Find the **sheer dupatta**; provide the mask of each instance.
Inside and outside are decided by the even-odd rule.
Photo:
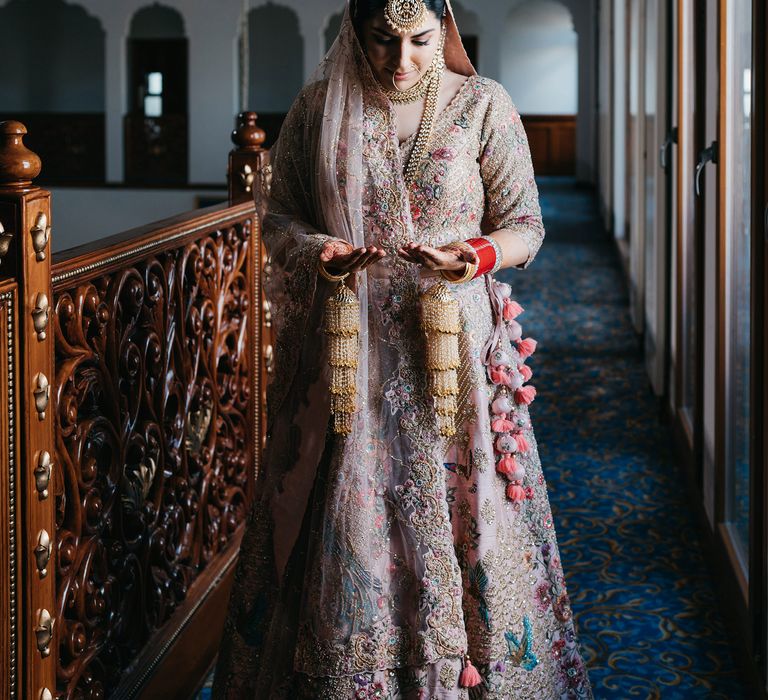
[[[363,143],[365,105],[375,103],[395,115],[373,76],[353,26],[354,0],[347,6],[338,38],[291,108],[272,155],[273,173],[271,197],[259,203],[263,214],[263,238],[271,259],[271,271],[264,284],[273,307],[277,335],[275,377],[268,391],[268,440],[263,462],[266,470],[260,497],[268,502],[275,528],[274,549],[277,576],[281,576],[298,534],[324,444],[329,413],[328,380],[324,365],[325,341],[321,326],[323,302],[332,291],[329,284],[317,279],[316,264],[322,246],[331,236],[361,247],[370,240],[364,215],[363,194],[371,168],[392,169],[392,182],[402,181],[400,160],[393,156],[391,143],[376,149]],[[369,394],[372,354],[364,350],[376,344],[368,335],[369,274],[358,273],[355,287],[361,304],[361,350],[358,374],[358,419],[351,441],[363,439],[370,426],[364,414],[372,410]],[[446,64],[452,71],[469,76],[477,74],[464,50],[449,1],[446,16]],[[412,227],[406,191],[403,186],[389,215],[403,242],[411,239]]]

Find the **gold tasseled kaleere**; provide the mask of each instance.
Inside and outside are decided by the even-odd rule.
[[[457,412],[458,381],[457,370],[460,364],[459,345],[460,321],[459,304],[443,282],[438,282],[422,295],[421,325],[426,334],[426,366],[431,391],[434,397],[438,425],[441,435],[448,437],[456,435],[455,420]]]
[[[325,331],[328,337],[329,364],[331,368],[331,408],[334,418],[334,433],[342,435],[350,435],[352,426],[352,419],[356,409],[356,379],[358,364],[360,324],[360,303],[355,293],[345,284],[341,283],[335,293],[325,303]]]

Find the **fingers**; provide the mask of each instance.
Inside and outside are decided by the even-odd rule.
[[[385,252],[375,246],[357,248],[349,251],[340,252],[339,250],[334,251],[331,243],[330,247],[322,251],[320,258],[327,268],[334,273],[354,273],[365,269],[374,263],[385,257]]]
[[[454,251],[449,251],[411,242],[401,247],[398,251],[399,256],[411,263],[420,265],[426,268],[434,271],[446,269],[452,270],[461,268],[463,263],[462,258]]]
[[[374,249],[374,251],[368,253],[368,258],[362,265],[361,270],[365,269],[376,262],[377,262],[385,257],[385,252],[382,250],[378,250]]]

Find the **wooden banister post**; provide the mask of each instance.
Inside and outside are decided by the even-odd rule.
[[[268,176],[269,152],[262,147],[267,134],[257,125],[257,114],[253,112],[244,112],[238,115],[236,127],[231,136],[232,140],[236,147],[230,152],[228,177],[229,181],[229,201],[231,205],[254,199],[256,188],[264,188],[265,184],[264,178]]]
[[[5,681],[0,691],[0,698],[41,700],[55,695],[58,657],[57,629],[55,533],[55,456],[53,425],[54,397],[54,355],[53,332],[49,325],[51,292],[50,193],[32,184],[41,171],[41,159],[22,144],[26,129],[19,121],[0,122],[0,328],[2,332],[0,351],[0,464],[1,524],[2,530],[0,578],[0,624]]]
[[[257,125],[257,114],[253,112],[244,112],[237,116],[236,127],[231,137],[236,147],[230,152],[228,173],[230,205],[252,200],[263,201],[262,197],[268,194],[271,183],[271,167],[269,163],[269,151],[263,148],[266,133]],[[270,303],[263,292],[263,279],[269,272],[269,261],[261,239],[260,207],[256,207],[253,227],[254,241],[254,257],[252,287],[255,301],[253,319],[255,333],[254,340],[256,351],[254,355],[254,368],[258,368],[258,383],[254,390],[260,401],[255,402],[257,433],[260,437],[257,451],[265,440],[266,388],[269,377],[273,370],[274,338],[272,328]]]

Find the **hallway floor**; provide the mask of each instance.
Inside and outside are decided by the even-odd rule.
[[[658,419],[658,404],[649,387],[640,346],[629,319],[627,292],[616,249],[608,235],[602,232],[592,191],[578,188],[566,179],[542,179],[541,196],[547,238],[539,255],[528,271],[503,273],[526,312],[521,319],[526,332],[540,342],[531,363],[539,396],[531,410],[552,504],[562,558],[584,654],[596,698],[686,700],[697,698],[737,700],[748,697],[733,658],[679,473],[672,457],[670,436]]]
[[[525,331],[540,343],[531,363],[539,395],[531,410],[552,503],[565,571],[583,651],[597,699],[691,700],[695,698],[742,700],[748,697],[736,668],[680,478],[672,458],[668,433],[658,422],[657,402],[649,390],[638,341],[629,322],[626,290],[615,247],[601,228],[591,191],[577,188],[567,179],[542,179],[541,190],[547,238],[537,260],[526,272],[510,271],[499,276],[513,284],[514,296],[527,311],[521,318]]]

